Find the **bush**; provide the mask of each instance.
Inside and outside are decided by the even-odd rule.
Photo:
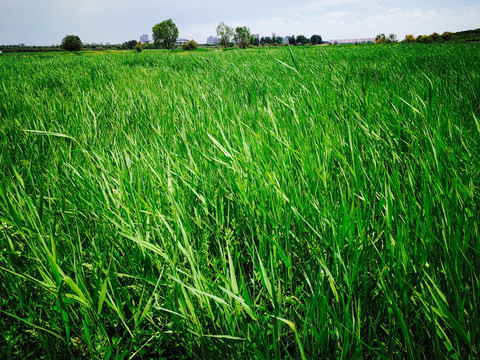
[[[62,42],[61,46],[63,50],[68,51],[79,51],[81,50],[83,45],[79,37],[74,35],[67,35],[62,41]]]
[[[193,50],[197,49],[198,45],[195,40],[190,40],[190,41],[183,43],[182,48],[183,46],[183,50],[189,51],[187,50]]]
[[[135,45],[135,50],[139,53],[143,51],[143,47],[141,43],[140,42]]]
[[[410,34],[405,36],[405,40],[404,41],[408,43],[412,43],[415,42],[415,39],[413,35]]]
[[[437,34],[439,33],[434,32],[431,36],[433,41],[435,42],[439,42],[443,40],[441,35]]]
[[[425,35],[421,36],[418,36],[416,41],[419,43],[432,43],[434,42],[432,37],[430,36]]]

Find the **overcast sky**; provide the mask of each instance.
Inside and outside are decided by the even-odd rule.
[[[148,34],[150,38],[153,25],[170,18],[176,23],[181,37],[205,43],[208,36],[215,35],[215,27],[221,20],[231,26],[244,25],[262,36],[270,36],[273,32],[278,36],[303,34],[308,37],[318,33],[324,40],[374,37],[379,33],[394,33],[402,40],[407,33],[415,35],[458,31],[480,28],[480,0],[338,0],[246,0],[228,1],[212,0],[208,1],[194,0],[146,0],[142,1],[122,0],[0,0],[0,44],[5,45],[23,43],[27,45],[46,45],[59,44],[65,35],[78,35],[84,43],[119,43],[138,38],[143,34]]]

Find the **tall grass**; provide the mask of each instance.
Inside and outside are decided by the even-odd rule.
[[[0,57],[0,219],[2,226],[0,241],[0,354],[2,358],[246,358],[273,359],[432,358],[473,359],[479,357],[480,329],[480,241],[480,46],[459,44],[440,46],[386,46],[259,49],[239,52],[163,53]]]

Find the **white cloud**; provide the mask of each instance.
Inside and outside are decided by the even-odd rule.
[[[385,32],[383,33],[395,32],[401,39],[407,34],[419,35],[422,34],[430,34],[434,32],[440,33],[446,31],[459,31],[478,27],[480,16],[480,6],[460,9],[456,12],[452,10],[439,11],[435,9],[406,9],[394,8],[390,9],[384,13],[373,14],[365,17],[357,22],[357,25],[362,28],[367,29],[374,33]]]
[[[316,12],[324,10],[330,8],[334,7],[336,8],[340,7],[345,8],[362,8],[363,10],[380,9],[384,7],[379,4],[385,2],[389,0],[385,0],[324,0],[320,0],[316,1],[312,1],[304,2],[297,3],[285,9],[285,11],[307,12]]]

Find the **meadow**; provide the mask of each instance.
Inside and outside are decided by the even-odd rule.
[[[7,359],[426,359],[476,359],[480,351],[480,44],[393,45],[268,48],[226,51],[180,52],[153,51],[0,56],[0,358]]]

